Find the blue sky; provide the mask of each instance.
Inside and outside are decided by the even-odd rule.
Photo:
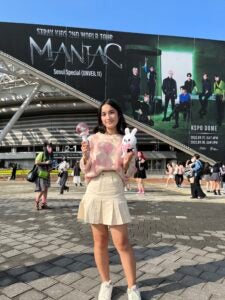
[[[31,23],[38,24],[60,25],[64,26],[112,30],[153,34],[159,34],[181,36],[225,40],[225,0],[132,0],[50,0],[8,0],[6,1],[1,1],[0,17],[0,21],[5,22]]]

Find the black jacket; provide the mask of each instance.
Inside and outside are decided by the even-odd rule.
[[[186,80],[184,83],[184,85],[187,91],[187,93],[191,94],[193,90],[196,85],[195,81],[191,79],[192,80]]]
[[[129,78],[128,82],[130,93],[140,94],[140,78],[139,76],[131,75]]]
[[[203,79],[202,82],[202,92],[205,93],[206,93],[207,90],[210,95],[212,92],[212,85],[210,80],[208,79]]]
[[[168,77],[163,80],[162,88],[163,92],[166,96],[172,96],[176,98],[177,96],[177,86],[176,81],[172,78]]]

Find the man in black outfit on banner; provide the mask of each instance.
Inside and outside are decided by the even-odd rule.
[[[166,118],[168,106],[170,99],[171,101],[172,111],[174,111],[175,104],[175,100],[177,97],[177,85],[176,81],[172,78],[173,76],[173,72],[171,69],[168,74],[169,74],[169,76],[163,80],[162,88],[164,95],[165,93],[165,98],[164,115],[162,121],[166,121],[167,117]]]
[[[128,83],[130,94],[131,99],[132,113],[135,118],[135,110],[137,109],[138,105],[138,101],[140,94],[140,78],[138,73],[138,69],[137,67],[133,67],[132,69],[132,73],[130,77],[129,78]]]
[[[149,98],[149,94],[145,92],[143,101],[138,101],[138,106],[136,111],[137,113],[137,120],[140,122],[147,124],[151,126],[154,126],[154,122],[151,118],[153,108],[152,107],[152,103],[150,103]]]
[[[208,74],[204,73],[203,75],[202,84],[202,91],[199,95],[199,101],[201,105],[201,107],[199,111],[200,118],[203,118],[204,114],[205,116],[207,112],[208,100],[209,98],[212,94],[212,84],[208,77]]]

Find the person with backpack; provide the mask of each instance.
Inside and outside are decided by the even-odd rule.
[[[200,160],[200,155],[196,154],[195,153],[191,160],[192,162],[191,166],[193,173],[193,175],[194,179],[193,184],[191,191],[192,193],[192,197],[190,198],[195,198],[202,199],[206,197],[205,193],[203,192],[201,187],[200,182],[203,172],[203,166],[201,161]]]

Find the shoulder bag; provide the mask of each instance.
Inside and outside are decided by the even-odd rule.
[[[38,176],[38,166],[36,165],[34,165],[32,169],[28,172],[27,177],[26,176],[27,181],[32,182],[34,182]]]

